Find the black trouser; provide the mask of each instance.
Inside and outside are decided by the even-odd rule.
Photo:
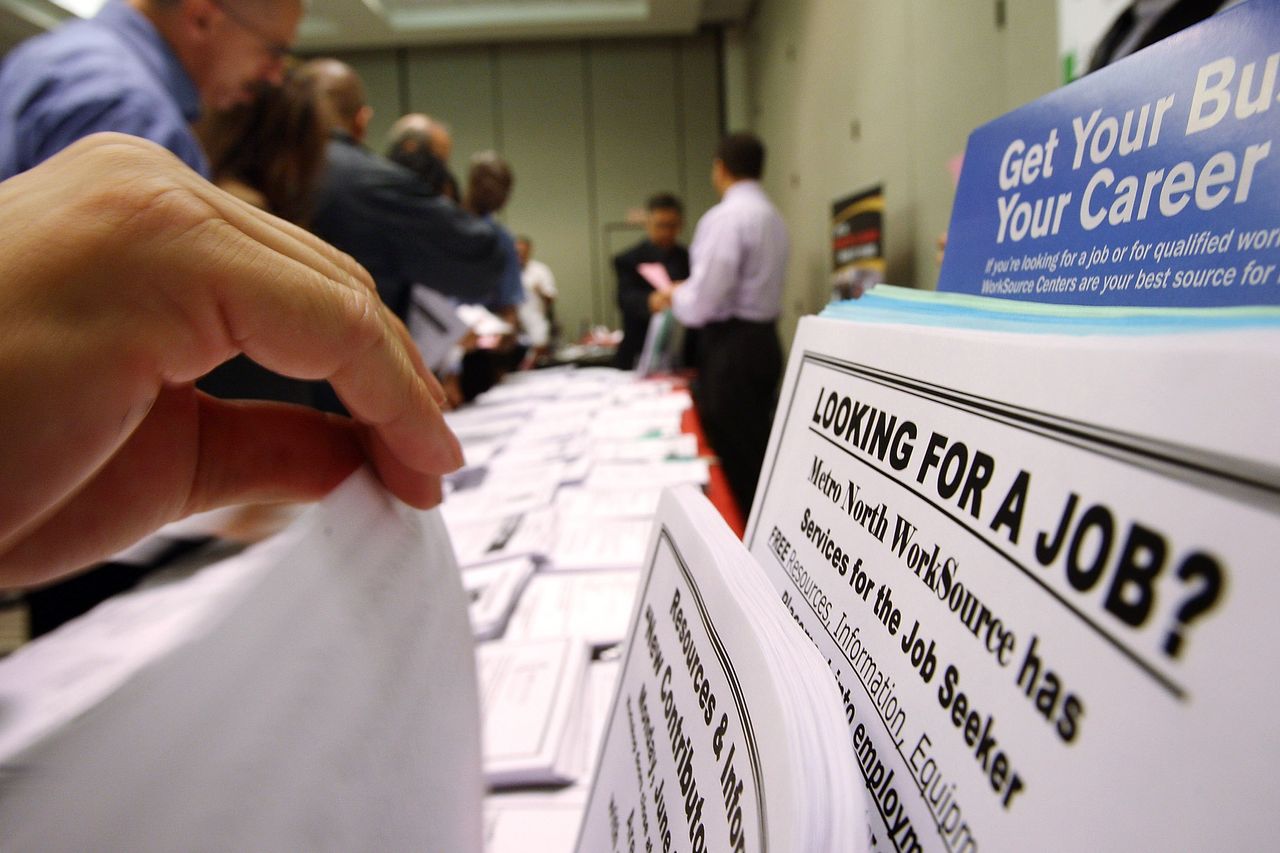
[[[749,513],[767,447],[773,416],[777,388],[782,372],[782,356],[774,322],[756,322],[734,319],[705,325],[699,335],[699,374],[695,389],[695,400],[707,440],[718,455],[730,487],[744,516]]]

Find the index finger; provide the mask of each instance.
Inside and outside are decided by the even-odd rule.
[[[376,287],[369,273],[350,256],[296,225],[280,219],[228,194],[213,189],[206,200],[226,219],[265,246],[315,269],[335,281],[361,287],[371,294],[376,294]],[[402,323],[389,312],[386,318],[399,338],[415,369],[426,383],[437,404],[443,404],[446,396],[438,381],[426,366]],[[208,192],[214,188],[204,184],[195,188]]]
[[[419,360],[413,359],[398,321],[386,311],[375,291],[303,246],[292,246],[301,259],[280,252],[223,219],[211,219],[166,246],[156,260],[180,265],[182,257],[203,259],[193,281],[184,282],[190,319],[198,327],[195,333],[220,339],[221,349],[242,352],[268,369],[302,379],[328,379],[355,419],[367,425],[374,437],[371,459],[384,482],[406,501],[421,506],[439,491],[432,478],[461,466],[461,448],[445,423]]]

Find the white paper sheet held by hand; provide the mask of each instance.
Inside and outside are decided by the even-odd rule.
[[[428,850],[479,851],[482,843],[479,702],[466,599],[439,512],[417,513],[392,498],[363,470],[278,536],[187,578],[114,599],[0,661],[0,845],[7,850]]]

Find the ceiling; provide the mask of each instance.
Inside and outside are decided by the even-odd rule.
[[[310,0],[299,34],[298,47],[306,51],[428,44],[492,42],[691,34],[703,25],[739,22],[745,18],[753,0]],[[103,0],[0,0],[0,49],[74,15],[90,16]]]
[[[483,42],[649,35],[691,34],[705,23],[722,23],[742,19],[750,0],[313,0],[301,29],[299,43],[303,49],[458,42]]]

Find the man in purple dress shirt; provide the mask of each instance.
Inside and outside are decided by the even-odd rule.
[[[722,200],[699,220],[690,250],[691,270],[689,278],[674,289],[669,302],[675,316],[683,325],[701,329],[699,341],[699,376],[693,393],[707,439],[717,452],[732,490],[744,515],[750,510],[768,442],[777,387],[782,371],[782,355],[775,324],[781,309],[789,242],[784,222],[758,183],[763,171],[765,149],[759,139],[749,133],[735,133],[721,141],[712,167],[712,180]],[[655,293],[650,307],[662,310],[667,300]]]
[[[302,12],[301,0],[110,0],[93,19],[73,21],[14,48],[0,67],[0,180],[29,169],[80,138],[99,131],[114,131],[145,138],[164,146],[198,172],[208,177],[208,162],[190,127],[203,108],[222,109],[251,99],[262,83],[279,84]]]

